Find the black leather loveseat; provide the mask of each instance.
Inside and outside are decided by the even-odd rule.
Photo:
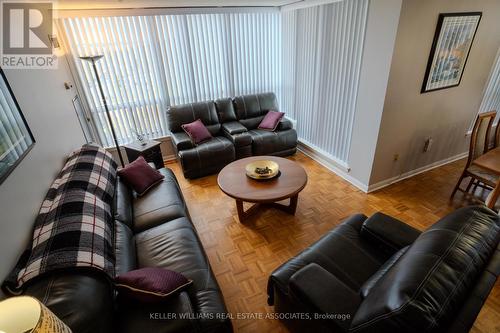
[[[165,176],[164,180],[141,197],[136,197],[118,177],[114,200],[116,276],[141,267],[161,267],[179,272],[193,280],[193,284],[184,291],[170,297],[165,302],[150,304],[117,301],[113,287],[109,280],[97,272],[84,270],[68,272],[59,272],[38,278],[27,286],[24,294],[36,297],[44,303],[76,333],[144,333],[149,332],[162,333],[185,332],[232,332],[232,324],[225,314],[227,312],[221,291],[211,269],[206,255],[192,223],[182,194],[177,181],[171,170],[163,168],[158,170]]]
[[[422,233],[391,217],[378,213],[369,218],[363,215],[352,216],[317,242],[273,272],[268,283],[269,304],[274,306],[290,329],[295,332],[407,332],[468,332],[500,273],[500,218],[495,212],[483,207],[466,207],[451,213]]]
[[[233,98],[226,98],[210,101],[173,106],[167,110],[167,122],[171,135],[172,141],[186,178],[195,178],[215,173],[234,160],[254,155],[266,155],[285,156],[295,154],[297,145],[297,134],[289,120],[283,119],[279,124],[276,131],[265,131],[257,128],[267,112],[271,110],[278,110],[277,100],[274,93],[259,94],[240,96]],[[196,146],[192,142],[189,137],[182,129],[182,125],[198,119],[202,121],[214,138]]]

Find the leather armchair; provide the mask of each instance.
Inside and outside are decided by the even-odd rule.
[[[323,332],[468,332],[500,273],[500,216],[485,207],[466,207],[453,212],[422,233],[391,217],[378,213],[369,218],[363,215],[354,215],[304,251],[275,270],[269,278],[268,287],[269,304],[274,306],[277,313],[307,313],[313,320],[298,318],[286,319],[285,323],[292,332],[314,331]]]

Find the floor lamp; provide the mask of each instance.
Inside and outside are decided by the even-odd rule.
[[[121,152],[120,147],[117,140],[113,122],[110,114],[109,110],[104,93],[96,65],[95,63],[103,57],[103,55],[96,55],[94,56],[84,56],[78,57],[82,60],[86,61],[91,62],[95,75],[97,79],[98,85],[104,106],[105,110],[110,126],[112,134],[115,144],[119,157],[122,167],[124,166],[123,158]]]

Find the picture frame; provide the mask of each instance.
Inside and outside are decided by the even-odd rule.
[[[5,180],[26,156],[31,150],[35,144],[35,140],[18,103],[10,86],[6,76],[1,67],[0,68],[0,158],[0,184],[2,184]]]
[[[429,56],[422,86],[421,93],[425,93],[458,86],[460,84],[470,51],[482,16],[482,12],[463,12],[461,13],[443,13],[439,14],[438,20]]]

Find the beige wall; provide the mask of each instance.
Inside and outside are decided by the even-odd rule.
[[[413,170],[441,161],[467,151],[469,138],[466,133],[478,110],[482,97],[483,90],[500,44],[500,0],[404,0],[402,8],[390,73],[381,124],[370,182],[372,186]],[[483,15],[468,59],[461,83],[458,87],[420,94],[421,87],[434,34],[439,13],[466,11],[482,11]],[[431,136],[434,141],[430,151],[423,153],[424,141]],[[399,154],[399,161],[393,161],[394,154]]]
[[[33,225],[43,199],[50,185],[60,170],[67,156],[71,151],[84,143],[84,137],[76,116],[72,103],[72,99],[76,92],[72,89],[66,91],[62,83],[71,80],[67,65],[63,58],[59,58],[59,69],[13,69],[5,70],[7,78],[36,141],[33,148],[0,186],[0,281],[2,281],[14,266],[18,258],[27,245],[30,237]]]

